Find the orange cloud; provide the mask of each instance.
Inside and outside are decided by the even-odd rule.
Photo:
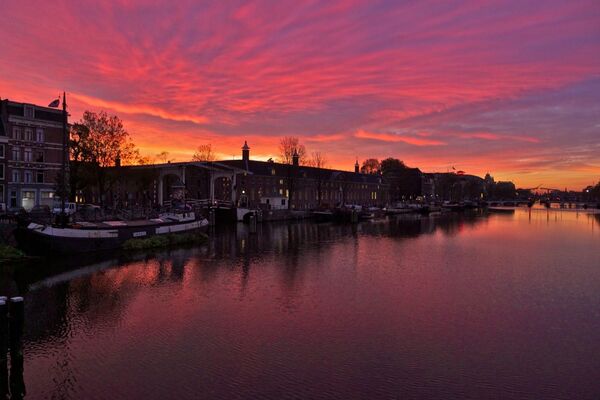
[[[192,122],[198,124],[206,124],[209,120],[205,117],[173,113],[160,108],[146,105],[128,104],[119,102],[103,100],[99,98],[92,97],[77,93],[70,93],[70,97],[74,98],[90,106],[102,108],[128,114],[142,114],[159,117],[167,120],[183,122]]]

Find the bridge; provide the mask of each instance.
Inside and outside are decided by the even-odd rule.
[[[170,206],[171,200],[164,198],[165,186],[165,181],[170,178],[175,178],[176,182],[173,186],[184,189],[186,188],[187,172],[192,167],[204,170],[209,173],[209,197],[204,199],[190,199],[186,198],[186,203],[201,207],[233,208],[237,203],[236,180],[236,176],[241,173],[252,174],[248,171],[222,164],[218,162],[175,162],[160,164],[129,166],[133,170],[152,170],[157,172],[157,201],[160,206]],[[218,179],[228,179],[231,183],[231,193],[229,200],[219,199],[215,199],[215,186]]]

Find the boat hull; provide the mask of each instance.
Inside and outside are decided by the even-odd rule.
[[[127,240],[145,238],[171,234],[199,232],[205,230],[208,225],[207,220],[197,220],[181,223],[141,226],[128,226],[111,229],[81,229],[48,227],[32,223],[25,227],[21,227],[15,231],[15,236],[20,248],[27,253],[39,255],[60,254],[71,254],[106,251],[120,249]]]

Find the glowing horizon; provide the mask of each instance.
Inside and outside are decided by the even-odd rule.
[[[66,89],[73,122],[87,109],[120,115],[141,153],[151,156],[166,150],[175,161],[189,161],[197,145],[211,143],[220,158],[240,157],[244,139],[250,144],[252,159],[276,158],[279,136],[298,136],[307,150],[325,152],[330,167],[351,170],[356,159],[395,157],[426,172],[445,172],[453,167],[482,177],[488,171],[498,180],[512,180],[520,187],[544,186],[577,190],[600,181],[600,5],[596,2],[472,2],[458,6],[435,2],[401,3],[394,1],[364,2],[358,1],[248,2],[146,1],[122,0],[109,3],[36,0],[3,4],[4,20],[0,28],[0,98],[45,105]]]

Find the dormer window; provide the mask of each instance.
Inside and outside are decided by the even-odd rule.
[[[25,105],[24,110],[24,114],[25,118],[29,119],[33,119],[34,117],[34,110],[32,106],[29,106]]]

